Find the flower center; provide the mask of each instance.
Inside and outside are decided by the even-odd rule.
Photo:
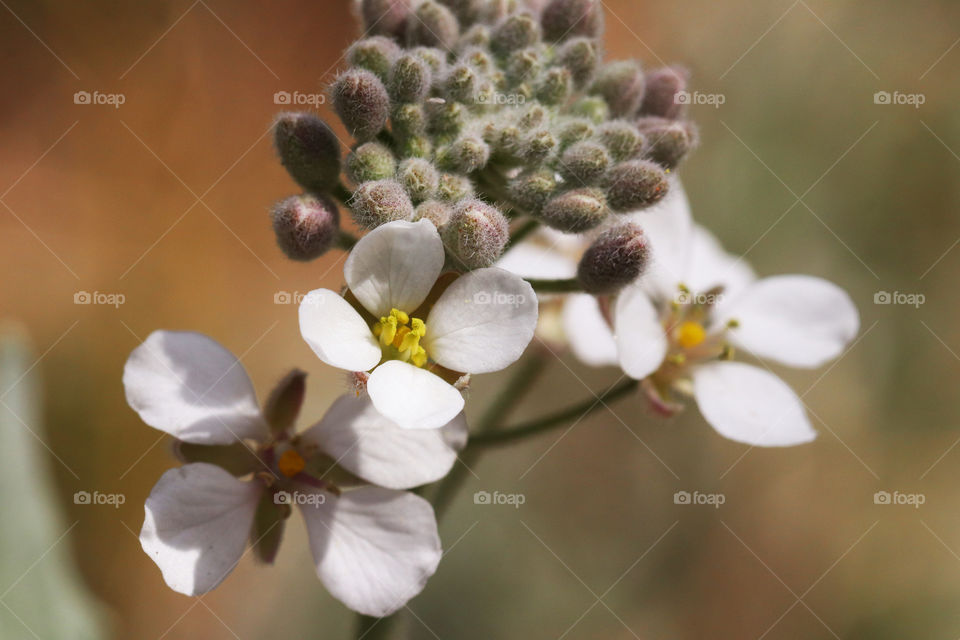
[[[681,323],[674,333],[674,338],[679,345],[685,349],[691,349],[703,343],[706,338],[706,331],[703,325],[699,322],[687,320]]]
[[[388,316],[382,317],[372,327],[373,334],[378,337],[385,357],[409,362],[418,367],[423,367],[429,359],[425,350],[419,342],[426,334],[426,325],[424,321],[418,318],[411,318],[406,312],[393,308]]]
[[[277,461],[277,467],[284,476],[290,478],[303,471],[306,465],[306,461],[296,450],[291,448],[286,450]]]

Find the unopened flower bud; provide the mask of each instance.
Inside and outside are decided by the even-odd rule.
[[[491,49],[496,55],[504,57],[517,50],[533,45],[540,41],[540,26],[533,17],[525,13],[510,15],[494,29],[491,40]]]
[[[559,138],[560,150],[564,150],[576,143],[587,139],[594,135],[595,128],[593,124],[590,120],[583,118],[570,118],[559,125]]]
[[[697,130],[693,123],[686,121],[673,121],[652,117],[639,119],[636,124],[645,136],[645,155],[655,162],[668,169],[674,169],[690,150],[696,146],[698,139]]]
[[[465,50],[469,48],[487,48],[490,42],[491,36],[490,30],[488,26],[481,24],[473,24],[470,28],[461,35],[458,44],[459,50]],[[471,22],[460,17],[461,24],[465,25]]]
[[[432,79],[432,73],[428,64],[421,57],[411,54],[407,54],[398,57],[391,69],[389,79],[389,92],[392,99],[398,102],[412,103],[421,101],[429,91]]]
[[[586,141],[574,144],[563,153],[560,160],[558,169],[562,176],[576,186],[583,186],[597,182],[606,172],[611,164],[610,155],[604,146],[595,142]]]
[[[603,28],[602,0],[552,0],[543,11],[541,19],[545,38],[552,41],[558,41],[578,36],[596,38],[601,35]]]
[[[361,11],[366,33],[398,37],[404,33],[406,26],[406,22],[411,12],[411,0],[362,0]]]
[[[633,116],[639,108],[643,99],[645,86],[643,73],[638,63],[631,61],[616,61],[604,65],[599,71],[591,87],[591,93],[602,96],[610,108],[611,114],[615,117],[626,117]]]
[[[413,48],[410,53],[419,57],[430,66],[434,78],[442,77],[446,70],[447,60],[445,51],[434,47],[421,46]]]
[[[608,150],[615,161],[622,161],[630,159],[638,155],[643,150],[644,138],[638,128],[626,121],[612,121],[602,124],[597,130],[596,137]]]
[[[277,118],[274,129],[274,141],[282,163],[294,180],[307,191],[318,193],[328,191],[338,183],[341,168],[340,161],[340,144],[331,128],[317,117],[307,113],[293,113],[289,112],[280,114]]]
[[[538,47],[530,47],[515,51],[510,54],[505,65],[506,78],[512,87],[529,80],[538,75],[544,64],[542,52]]]
[[[465,200],[456,205],[449,221],[444,230],[445,245],[459,266],[469,269],[488,267],[501,257],[509,237],[509,226],[506,217],[496,208],[480,200]]]
[[[482,73],[490,73],[495,67],[493,60],[487,51],[480,47],[472,46],[463,51],[460,57],[461,61],[466,64]]]
[[[682,69],[668,67],[655,70],[647,74],[645,95],[638,114],[644,116],[653,116],[674,119],[681,115],[684,105],[677,100],[677,96],[686,89],[688,75],[686,71]]]
[[[456,16],[463,25],[471,24],[479,20],[482,14],[486,0],[437,0],[442,4],[449,8]]]
[[[610,109],[607,103],[603,98],[596,96],[586,96],[576,101],[571,107],[570,111],[572,115],[583,117],[597,125],[609,119],[610,115]]]
[[[446,96],[449,100],[468,104],[476,102],[478,85],[480,80],[479,75],[469,64],[461,63],[450,69],[444,83],[444,88]]]
[[[430,158],[433,147],[429,138],[425,136],[415,135],[404,139],[400,144],[399,152],[402,157]]]
[[[392,132],[401,139],[423,134],[426,129],[426,116],[422,104],[409,103],[407,104],[402,104],[396,107],[391,117]]]
[[[540,129],[535,131],[525,138],[520,149],[520,155],[523,160],[530,164],[537,164],[543,161],[557,146],[558,142],[555,136],[548,129]]]
[[[400,220],[410,220],[413,215],[413,205],[403,186],[395,180],[386,179],[377,181],[369,182],[360,185],[349,203],[354,221],[363,228],[372,229],[389,222]]]
[[[575,38],[565,43],[557,53],[556,62],[570,71],[574,86],[578,89],[584,89],[593,78],[600,60],[597,42],[588,38]]]
[[[556,190],[558,185],[554,172],[547,170],[541,170],[528,174],[523,174],[511,181],[509,188],[512,199],[521,207],[529,213],[535,213],[539,211]]]
[[[487,164],[490,156],[490,146],[478,136],[464,136],[453,143],[443,155],[442,161],[445,168],[452,169],[462,173],[469,173],[481,168]]]
[[[325,195],[299,195],[290,197],[276,204],[271,211],[272,225],[276,235],[277,243],[286,256],[293,260],[308,261],[315,259],[327,251],[336,239],[339,229],[339,212],[334,202]]]
[[[585,292],[596,295],[611,294],[634,281],[643,273],[649,261],[650,251],[646,238],[640,226],[632,223],[625,223],[609,229],[601,233],[583,255],[579,264],[577,276]]]
[[[570,233],[579,233],[596,227],[603,222],[609,212],[603,192],[595,188],[583,188],[565,192],[549,200],[543,208],[538,217],[547,225],[555,229]]]
[[[409,44],[436,47],[446,51],[451,51],[456,44],[460,31],[457,19],[449,9],[431,0],[427,0],[416,8],[414,15],[407,21],[407,39]]]
[[[396,161],[392,152],[384,145],[374,142],[370,142],[359,146],[350,153],[347,158],[347,175],[353,183],[358,185],[367,182],[385,179],[393,177],[396,172]]]
[[[354,43],[347,51],[347,60],[354,66],[369,70],[379,77],[382,81],[386,82],[395,59],[400,54],[400,48],[392,39],[382,36],[374,36]]]
[[[607,200],[611,209],[617,212],[628,212],[647,207],[657,202],[665,196],[669,188],[665,173],[662,168],[653,162],[642,160],[633,160],[616,165],[606,176],[607,191]]]
[[[430,99],[426,103],[426,108],[428,119],[428,132],[434,135],[448,139],[457,135],[464,126],[466,116],[463,105],[457,102]]]
[[[446,226],[450,219],[453,210],[451,206],[447,203],[436,200],[428,200],[422,203],[416,208],[413,219],[414,222],[424,219],[431,221],[438,230],[442,230]]]
[[[346,72],[337,79],[333,87],[333,100],[335,109],[349,132],[355,138],[362,141],[375,137],[384,127],[389,116],[390,102],[386,89],[378,77],[368,70],[354,69]]]
[[[571,73],[568,69],[561,67],[555,67],[548,70],[538,82],[535,90],[538,99],[543,103],[549,105],[559,105],[566,101],[570,94],[572,89]]]
[[[422,158],[409,158],[401,163],[397,172],[397,178],[407,191],[413,202],[421,202],[430,198],[434,195],[439,184],[439,173],[432,163]]]
[[[550,114],[543,106],[535,104],[526,108],[516,123],[523,129],[528,129],[546,124]]]
[[[467,177],[450,173],[441,173],[436,195],[439,200],[450,202],[457,202],[463,199],[472,198],[474,194],[472,182]]]
[[[307,374],[300,370],[294,369],[285,376],[272,391],[264,406],[263,415],[272,432],[276,434],[287,432],[293,427],[302,407],[306,389],[305,379]]]

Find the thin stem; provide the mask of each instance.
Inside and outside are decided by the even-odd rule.
[[[352,199],[353,195],[349,189],[340,182],[333,188],[333,195],[342,203],[346,205]]]
[[[577,278],[572,278],[568,279],[545,280],[541,279],[527,279],[536,292],[551,293],[563,293],[578,292],[582,291],[582,286],[580,282]]]
[[[595,398],[591,398],[569,408],[533,421],[526,422],[509,429],[479,434],[471,438],[470,447],[483,447],[499,446],[511,443],[517,440],[532,436],[562,425],[574,419],[580,419],[601,408],[607,403],[634,392],[638,386],[637,380],[628,379],[617,384]]]
[[[533,232],[539,227],[540,223],[537,219],[530,219],[522,224],[511,234],[508,246],[513,246],[520,242]]]

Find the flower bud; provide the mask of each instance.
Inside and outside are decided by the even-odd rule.
[[[428,64],[420,57],[412,54],[407,54],[399,57],[393,65],[389,77],[389,92],[392,99],[398,102],[412,103],[421,101],[427,94],[431,85],[431,70]]]
[[[410,220],[413,215],[413,206],[409,197],[401,184],[395,180],[388,179],[363,183],[357,190],[349,203],[354,221],[363,228],[372,229],[389,222],[400,220]]]
[[[649,263],[650,253],[648,243],[641,227],[632,223],[625,223],[609,229],[601,233],[583,255],[579,264],[577,276],[585,292],[596,295],[612,294],[634,281],[643,273]]]
[[[480,18],[487,0],[437,0],[442,4],[449,8],[456,16],[462,25],[471,24],[477,22]]]
[[[493,60],[487,51],[480,47],[472,46],[463,51],[460,56],[462,62],[482,73],[490,73],[495,67]]]
[[[548,121],[550,114],[544,107],[538,104],[534,104],[527,107],[517,121],[517,125],[525,130],[543,125]]]
[[[572,89],[572,83],[571,74],[568,69],[561,67],[555,67],[548,70],[538,82],[536,88],[536,95],[540,102],[549,105],[559,105],[566,101],[570,94]]]
[[[512,52],[506,62],[505,67],[506,77],[511,86],[516,86],[538,75],[544,64],[542,52],[538,47],[530,47]]]
[[[668,183],[663,169],[655,163],[644,160],[632,160],[615,166],[607,175],[605,181],[607,185],[607,200],[612,210],[619,212],[628,212],[647,207],[662,199],[668,191]]]
[[[339,229],[339,212],[334,202],[325,195],[300,195],[289,197],[275,204],[271,212],[272,225],[275,232],[278,245],[288,258],[299,261],[310,261],[320,256],[328,250],[336,239]]]
[[[540,39],[540,27],[536,20],[528,14],[522,13],[509,16],[495,28],[491,40],[491,50],[498,56],[505,57],[515,51],[536,44]]]
[[[564,150],[576,143],[589,138],[593,135],[595,130],[593,124],[589,120],[582,118],[571,118],[562,122],[559,128],[559,139],[560,149]]]
[[[400,105],[395,108],[391,118],[391,124],[393,133],[401,139],[423,134],[426,129],[426,115],[422,104],[409,103]]]
[[[354,69],[346,72],[337,79],[333,87],[333,97],[334,107],[350,134],[359,141],[368,140],[376,136],[384,127],[389,116],[390,102],[386,89],[380,79],[370,71],[359,69]]]
[[[603,192],[595,188],[583,188],[565,192],[549,200],[543,208],[538,217],[547,225],[555,229],[570,233],[579,233],[596,227],[603,222],[609,212]]]
[[[640,116],[653,116],[671,119],[675,119],[681,115],[684,104],[677,102],[677,96],[686,89],[688,75],[686,71],[682,69],[667,67],[648,73],[646,77],[646,91],[639,112]]]
[[[586,141],[574,144],[563,153],[560,159],[558,170],[562,176],[575,186],[589,185],[598,181],[607,171],[611,163],[611,158],[605,147],[595,142]]]
[[[482,24],[473,24],[467,31],[462,34],[458,42],[458,49],[463,50],[470,48],[485,48],[489,47],[491,36],[489,27]],[[460,18],[461,24],[468,25],[470,21]]]
[[[601,35],[603,28],[602,0],[552,0],[543,11],[541,18],[545,38],[554,42],[579,36],[597,38]]]
[[[558,142],[555,136],[548,129],[538,129],[524,139],[520,148],[520,157],[529,164],[538,164],[544,160],[557,147]]]
[[[463,128],[466,116],[463,105],[457,102],[453,102],[436,99],[431,99],[426,102],[426,109],[428,120],[428,132],[436,136],[449,139],[457,135]]]
[[[461,63],[455,66],[449,71],[444,83],[445,94],[448,99],[457,102],[469,104],[475,103],[477,99],[477,90],[480,79],[477,71],[467,64]]]
[[[576,101],[571,107],[570,110],[571,115],[583,117],[597,125],[608,120],[610,116],[610,109],[606,102],[603,98],[595,96],[586,96]]]
[[[633,61],[616,61],[604,65],[598,73],[591,87],[590,92],[603,97],[610,109],[611,114],[615,117],[626,117],[633,116],[640,107],[644,94],[644,77],[639,64]]]
[[[264,406],[263,415],[272,432],[278,434],[290,431],[293,427],[303,403],[306,388],[305,379],[307,374],[295,368],[285,376],[272,391]]]
[[[424,219],[431,221],[438,230],[442,230],[448,223],[452,214],[452,208],[449,204],[436,200],[428,200],[422,203],[416,208],[413,219],[414,222]]]
[[[638,119],[637,125],[645,137],[645,155],[655,162],[668,169],[676,168],[687,153],[696,146],[698,139],[696,127],[689,121],[673,121],[652,117]]]
[[[419,158],[409,158],[401,163],[397,172],[397,178],[407,191],[413,202],[421,202],[430,198],[434,195],[439,184],[439,173],[432,163],[425,159]]]
[[[433,146],[429,138],[425,136],[418,135],[406,138],[400,144],[399,152],[402,157],[430,158]]]
[[[330,190],[339,182],[340,167],[340,144],[331,128],[324,122],[311,114],[287,112],[279,114],[274,125],[274,140],[281,162],[293,179],[308,192],[324,192]]]
[[[455,174],[447,173],[441,173],[439,183],[437,190],[436,197],[440,200],[448,202],[457,202],[463,199],[471,198],[475,195],[472,183],[467,177]]]
[[[626,121],[611,121],[601,125],[597,130],[596,137],[608,150],[612,158],[616,161],[628,160],[636,156],[643,150],[644,138],[638,128]]]
[[[480,200],[465,200],[456,205],[448,223],[444,229],[444,238],[446,247],[459,266],[471,269],[489,267],[501,257],[509,237],[509,226],[506,217],[496,208]]]
[[[460,31],[457,19],[449,9],[432,0],[427,0],[416,8],[414,15],[407,21],[407,39],[409,44],[440,48],[445,51],[452,51],[457,41]]]
[[[565,43],[557,53],[556,62],[570,71],[574,86],[578,89],[584,89],[593,78],[599,63],[600,57],[596,41],[586,38],[575,38]]]
[[[361,0],[361,13],[365,26],[365,31],[372,34],[399,37],[405,32],[406,22],[411,12],[411,0]]]
[[[469,173],[481,168],[487,164],[490,156],[490,146],[479,137],[470,135],[461,138],[454,142],[442,155],[441,163],[445,168],[454,170],[463,173]]]
[[[371,71],[383,81],[388,79],[392,65],[400,52],[399,46],[392,40],[383,36],[375,36],[355,42],[347,51],[347,59],[351,65]]]
[[[347,158],[347,174],[351,181],[357,185],[367,182],[385,179],[393,177],[396,172],[396,161],[392,152],[384,145],[374,142],[370,142],[359,146],[350,153]]]
[[[557,189],[558,184],[555,174],[548,170],[541,170],[527,174],[523,174],[511,181],[509,188],[512,199],[527,212],[532,213],[538,212]]]
[[[446,52],[440,49],[432,47],[421,46],[413,48],[410,52],[419,57],[430,66],[434,78],[442,77],[445,72],[447,63]]]

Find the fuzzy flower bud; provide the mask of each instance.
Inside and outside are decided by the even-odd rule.
[[[516,86],[536,76],[540,71],[544,64],[542,52],[538,47],[530,47],[512,52],[506,62],[505,66],[506,78],[509,82],[511,86]]]
[[[455,174],[447,173],[441,173],[439,183],[437,190],[436,197],[441,200],[448,202],[454,202],[473,197],[474,193],[472,182],[467,177]]]
[[[478,85],[480,80],[479,75],[469,64],[461,63],[455,66],[449,71],[444,83],[444,87],[447,98],[454,101],[468,104],[476,102]]]
[[[335,110],[352,136],[359,140],[368,140],[374,137],[384,128],[389,115],[390,103],[387,91],[380,79],[370,71],[359,69],[354,69],[346,72],[337,79],[333,87],[333,99]]]
[[[437,0],[442,4],[449,8],[456,16],[462,24],[470,24],[478,21],[482,15],[486,0]]]
[[[324,192],[334,187],[338,182],[341,168],[340,161],[340,144],[331,128],[324,122],[310,113],[280,113],[277,118],[274,129],[274,140],[281,162],[295,181],[306,190],[314,192]]]
[[[528,174],[520,175],[511,182],[509,187],[511,196],[514,201],[528,212],[534,213],[539,211],[556,190],[558,185],[555,174],[548,170],[541,170]]]
[[[452,214],[452,208],[449,204],[436,200],[429,200],[422,203],[416,208],[413,219],[414,222],[424,219],[430,220],[438,230],[443,230],[449,221]]]
[[[447,60],[445,51],[432,47],[421,46],[412,49],[411,53],[419,57],[430,66],[434,78],[441,77],[444,73],[446,68]]]
[[[576,186],[588,185],[596,182],[605,174],[611,163],[610,155],[604,146],[595,142],[586,141],[574,144],[564,152],[560,160],[558,169],[562,176]]]
[[[647,207],[662,199],[668,191],[668,183],[663,169],[655,163],[644,160],[634,160],[619,164],[610,170],[606,178],[607,190],[607,199],[611,209],[617,212],[628,212]]]
[[[520,156],[529,164],[537,164],[543,161],[557,146],[558,142],[553,133],[546,129],[540,129],[533,132],[523,140]]]
[[[417,136],[408,137],[401,142],[399,150],[401,157],[407,157],[428,158],[431,156],[433,147],[429,138],[425,136]]]
[[[462,52],[460,58],[464,63],[483,73],[489,73],[495,69],[493,60],[487,51],[480,47],[472,46]]]
[[[688,75],[686,71],[682,69],[666,67],[649,73],[646,78],[646,90],[639,114],[643,116],[653,116],[671,119],[675,119],[681,115],[684,105],[677,101],[677,95],[686,89]]]
[[[347,158],[347,175],[353,183],[358,185],[367,182],[385,179],[393,177],[396,172],[396,161],[391,150],[379,143],[372,142],[361,145],[349,154]]]
[[[485,48],[489,47],[491,36],[489,27],[482,24],[473,24],[467,31],[462,34],[457,45],[460,49],[475,48]],[[468,24],[470,21],[460,18],[461,24]]]
[[[411,12],[411,0],[361,0],[361,13],[367,33],[397,37],[404,33],[407,20]]]
[[[399,54],[401,48],[392,40],[383,36],[374,36],[354,43],[347,51],[347,59],[351,65],[371,71],[383,81],[387,80],[394,61]]]
[[[475,136],[466,136],[454,142],[443,155],[442,162],[446,168],[455,170],[461,173],[469,173],[481,168],[487,164],[490,156],[490,146],[480,138]]]
[[[626,223],[606,230],[598,236],[582,257],[578,267],[577,276],[585,292],[596,295],[611,294],[634,281],[643,273],[649,261],[650,253],[646,238],[641,228],[634,223]]]
[[[610,116],[610,109],[607,103],[603,98],[595,96],[586,96],[576,101],[571,107],[570,111],[572,115],[579,116],[597,124],[607,121]]]
[[[336,239],[339,228],[339,212],[333,201],[322,195],[299,195],[290,197],[276,204],[271,211],[272,225],[276,235],[277,243],[286,256],[293,260],[308,261],[315,259],[327,251]]]
[[[448,223],[444,229],[445,244],[458,265],[470,269],[489,267],[501,256],[509,238],[509,228],[507,219],[498,209],[480,200],[465,200],[456,205]]]
[[[594,134],[595,128],[590,120],[583,118],[570,118],[562,123],[559,128],[559,141],[561,150],[565,150],[575,143],[588,139]]]
[[[556,62],[569,70],[575,87],[579,89],[585,88],[593,78],[599,63],[600,57],[596,41],[588,38],[575,38],[565,43],[557,53]]]
[[[505,57],[517,50],[533,45],[540,41],[540,27],[536,20],[528,14],[522,13],[510,16],[497,26],[492,35],[491,42],[491,49],[498,56]]]
[[[421,202],[432,197],[439,185],[439,173],[432,163],[422,158],[410,158],[401,163],[397,172],[397,178],[410,196],[413,202]]]
[[[391,117],[392,132],[402,139],[417,135],[423,134],[426,129],[426,115],[421,104],[410,103],[406,104],[402,104],[396,107]]]
[[[421,57],[411,54],[407,54],[399,57],[393,65],[389,75],[389,91],[391,98],[398,102],[407,103],[419,102],[425,97],[430,88],[432,72],[428,64]]]
[[[540,212],[539,217],[544,223],[555,229],[570,233],[579,233],[596,227],[603,222],[609,212],[603,192],[595,188],[584,188],[568,191],[549,200]]]
[[[549,105],[559,105],[566,101],[570,94],[572,89],[572,84],[571,73],[568,69],[561,67],[555,67],[548,70],[538,82],[536,88],[536,94],[538,99],[543,103]]]
[[[601,35],[603,28],[602,0],[552,0],[543,11],[541,19],[545,38],[554,42],[578,36],[597,38]]]
[[[463,105],[459,103],[446,101],[439,99],[431,99],[426,102],[426,109],[428,120],[428,132],[434,135],[447,138],[452,138],[460,132],[464,125],[466,116]]]
[[[627,117],[635,115],[643,100],[645,87],[643,74],[639,64],[633,61],[616,61],[604,65],[598,73],[591,88],[591,93],[602,96],[610,108],[611,114],[616,117]]]
[[[672,169],[676,167],[687,153],[696,146],[698,139],[696,127],[692,123],[685,121],[673,121],[652,117],[640,119],[637,123],[638,128],[645,134],[646,144],[645,155],[667,169]]]
[[[431,0],[427,0],[416,8],[414,15],[407,23],[407,39],[410,44],[439,48],[446,51],[454,50],[460,31],[458,20],[449,9]]]
[[[630,159],[636,156],[643,150],[644,138],[637,127],[626,121],[612,121],[603,124],[598,128],[596,137],[608,150],[615,161],[622,161]]]
[[[395,180],[388,179],[363,183],[357,190],[349,203],[354,221],[363,228],[372,229],[389,222],[400,220],[411,220],[414,211],[412,203],[403,186]]]

